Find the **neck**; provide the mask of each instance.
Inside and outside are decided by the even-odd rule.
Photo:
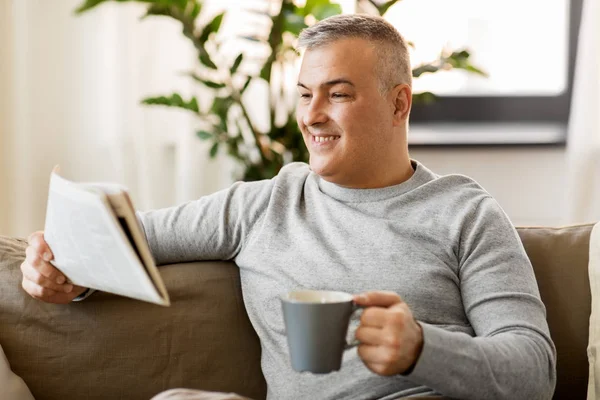
[[[400,159],[392,163],[380,163],[380,165],[386,166],[379,171],[375,171],[372,169],[365,169],[363,174],[353,177],[352,181],[342,182],[322,177],[325,180],[343,187],[354,189],[374,189],[387,187],[400,184],[411,178],[415,172],[407,152],[406,155]]]

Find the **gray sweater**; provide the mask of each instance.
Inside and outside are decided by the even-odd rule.
[[[461,399],[550,399],[556,382],[555,353],[532,268],[516,231],[498,204],[473,180],[460,175],[438,176],[414,160],[415,174],[402,184],[380,189],[349,189],[324,181],[304,164],[296,163],[284,167],[275,179],[250,183],[236,183],[230,188],[176,207],[139,214],[157,264],[213,259],[233,260],[239,265],[246,310],[262,344],[262,369],[267,382],[269,399],[391,399],[414,394],[438,394]],[[346,350],[341,371],[323,375],[293,372],[290,364],[279,295],[298,288],[345,291],[351,293],[373,290],[390,290],[399,293],[423,328],[424,347],[414,369],[406,376],[382,377],[369,371],[357,355],[356,349]],[[358,320],[352,320],[351,330],[357,326]]]

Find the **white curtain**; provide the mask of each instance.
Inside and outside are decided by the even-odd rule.
[[[567,199],[567,223],[593,222],[600,221],[600,2],[596,0],[585,0],[580,31],[578,53],[576,64],[574,90],[567,150],[568,184],[566,189]]]
[[[145,209],[169,206],[213,192],[231,184],[234,165],[223,154],[215,162],[208,158],[208,145],[195,137],[196,120],[187,112],[139,105],[143,97],[178,92],[185,96],[193,94],[196,87],[182,73],[191,70],[195,62],[194,50],[184,37],[178,24],[166,18],[155,17],[139,21],[144,9],[142,5],[107,3],[80,17],[72,13],[82,0],[0,0],[0,142],[0,234],[24,236],[35,230],[43,229],[49,174],[54,164],[60,164],[63,175],[68,179],[86,181],[115,181],[129,186],[136,208]],[[217,10],[224,4],[216,0],[205,5]]]

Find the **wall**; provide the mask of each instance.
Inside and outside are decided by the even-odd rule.
[[[0,37],[6,38],[5,45],[0,46],[0,227],[7,225],[9,217],[9,197],[5,189],[9,187],[9,174],[8,170],[9,166],[8,159],[10,155],[8,150],[10,146],[7,133],[12,129],[12,122],[11,115],[9,111],[9,103],[11,100],[12,86],[11,81],[8,77],[12,76],[13,67],[9,55],[12,51],[12,43],[11,36],[12,30],[11,3],[8,1],[0,0]]]
[[[515,225],[548,225],[553,226],[577,221],[566,221],[564,216],[567,197],[564,191],[566,176],[565,149],[560,147],[484,148],[431,148],[417,147],[410,150],[411,157],[423,163],[438,174],[459,173],[470,176],[482,185],[498,201]]]

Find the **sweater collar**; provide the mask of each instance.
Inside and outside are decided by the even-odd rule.
[[[317,180],[318,186],[321,192],[337,200],[344,202],[365,202],[380,201],[404,194],[436,178],[436,175],[419,162],[411,159],[411,163],[415,172],[409,179],[399,184],[382,188],[370,189],[363,189],[347,188],[325,180],[313,173]]]

